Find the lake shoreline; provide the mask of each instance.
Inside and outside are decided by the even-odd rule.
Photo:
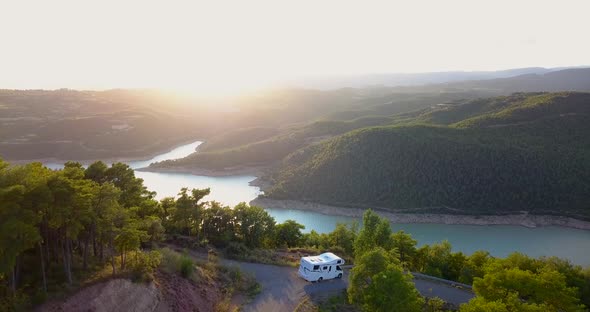
[[[441,214],[426,213],[422,214],[410,213],[398,213],[387,211],[380,209],[372,209],[378,214],[388,219],[393,223],[405,223],[418,224],[423,223],[457,225],[512,225],[533,228],[545,226],[558,226],[583,230],[590,230],[590,222],[576,219],[570,217],[541,215],[532,215],[527,213],[506,215],[463,215]],[[250,202],[250,205],[255,205],[265,208],[310,211],[332,216],[343,216],[348,217],[361,218],[366,209],[362,208],[357,208],[341,207],[301,201],[295,200],[280,200],[258,197]]]
[[[198,139],[190,139],[181,141],[175,144],[170,147],[167,147],[163,150],[155,151],[151,152],[146,155],[135,157],[115,157],[83,159],[63,159],[52,157],[47,158],[29,159],[9,160],[5,160],[11,163],[19,165],[35,162],[48,163],[56,163],[63,164],[69,161],[76,162],[80,163],[84,165],[88,165],[93,163],[97,161],[101,161],[108,165],[109,164],[120,162],[124,163],[131,162],[146,161],[171,151],[182,146],[196,142],[197,141],[202,141]]]
[[[169,167],[165,168],[161,167],[147,167],[135,169],[135,170],[140,171],[148,172],[167,173],[175,173],[190,174],[194,175],[214,177],[237,176],[254,176],[258,178],[259,176],[263,175],[264,171],[267,167],[240,167],[232,168],[221,170],[214,170],[210,169],[182,167]]]
[[[482,226],[497,225],[507,225],[522,226],[528,228],[535,228],[545,226],[557,226],[585,230],[590,230],[590,222],[563,216],[541,215],[532,215],[527,213],[503,215],[471,215],[424,213],[398,213],[380,209],[372,209],[379,214],[394,223],[465,225],[478,225]],[[261,177],[269,170],[270,166],[245,166],[219,170],[215,170],[199,168],[178,167],[172,168],[158,168],[148,167],[135,170],[142,171],[166,173],[182,173],[214,177],[237,176],[252,176],[256,177],[249,185],[258,187],[263,192],[272,186],[272,182]],[[361,218],[366,208],[356,208],[336,206],[296,200],[280,200],[258,197],[249,202],[250,204],[266,208],[289,210],[311,211],[330,216],[340,216]]]

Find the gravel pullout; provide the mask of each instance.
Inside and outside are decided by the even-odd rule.
[[[161,300],[161,295],[154,283],[147,284],[143,283],[134,283],[126,279],[114,279],[97,284],[84,288],[63,302],[50,302],[40,307],[37,311],[48,312],[59,311],[84,312],[88,311],[103,312],[110,312],[127,311],[132,312],[147,311],[155,311]]]
[[[243,271],[253,274],[261,285],[262,291],[253,301],[242,308],[243,312],[257,311],[288,312],[293,311],[302,300],[307,296],[312,298],[323,297],[328,297],[332,295],[337,295],[347,288],[348,284],[348,277],[349,273],[346,270],[344,277],[340,279],[327,280],[320,283],[311,283],[304,280],[297,275],[297,268],[254,263],[250,263],[228,260],[224,259],[222,263],[226,265],[231,265],[239,267]],[[423,279],[413,279],[417,289],[423,296],[430,297],[437,296],[446,301],[456,306],[469,301],[475,295],[469,290],[456,288],[445,284]]]

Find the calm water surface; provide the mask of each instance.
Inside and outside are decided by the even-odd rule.
[[[553,226],[534,228],[527,228],[520,226],[495,225],[491,226],[466,225],[424,224],[391,224],[394,231],[403,230],[409,233],[418,241],[418,245],[429,244],[447,240],[451,243],[454,251],[461,251],[468,254],[481,249],[489,251],[493,256],[504,257],[513,252],[518,251],[534,257],[545,256],[556,256],[568,259],[577,264],[590,266],[590,231]],[[332,231],[338,222],[347,223],[360,219],[346,217],[330,216],[306,211],[296,210],[268,209],[269,213],[274,216],[278,223],[288,219],[292,219],[306,226],[305,232],[309,232],[313,229],[321,233]]]
[[[253,176],[235,176],[217,177],[199,176],[191,174],[177,173],[162,173],[139,171],[135,171],[135,175],[143,180],[148,189],[157,193],[156,198],[159,199],[171,196],[176,196],[182,187],[195,188],[211,188],[211,193],[204,200],[215,200],[227,205],[234,206],[241,202],[248,202],[258,196],[259,192],[259,188],[250,186],[249,182],[257,178]],[[143,168],[154,162],[171,159],[177,159],[185,157],[193,153],[203,141],[197,141],[192,143],[180,146],[170,151],[147,160],[132,161],[126,162],[131,168],[136,169]],[[63,163],[55,163],[45,163],[46,166],[53,169],[59,169],[63,168]]]
[[[502,257],[514,251],[518,251],[535,257],[542,256],[557,256],[569,259],[576,264],[590,265],[590,231],[579,230],[559,227],[543,227],[531,229],[519,226],[488,226],[425,224],[393,224],[393,230],[403,229],[419,241],[419,245],[435,243],[447,239],[453,246],[454,250],[469,254],[476,250],[482,249],[490,251],[492,255]],[[256,197],[260,192],[258,187],[250,186],[249,182],[256,178],[252,176],[241,176],[211,177],[177,173],[160,173],[136,171],[136,175],[144,180],[146,186],[151,190],[157,192],[157,198],[176,195],[182,187],[195,188],[211,187],[211,194],[205,199],[215,200],[227,205],[233,206],[240,202],[248,202]],[[312,212],[298,210],[266,209],[280,223],[290,218],[306,226],[305,231],[315,230],[320,233],[332,231],[338,222],[352,222],[355,218],[335,216],[330,216]],[[155,161],[182,158],[193,152],[202,142],[198,141],[174,149],[169,152],[159,155],[149,160],[127,162],[134,169],[145,167]],[[64,164],[49,163],[45,164],[52,168],[61,168]]]
[[[197,141],[195,142],[177,147],[166,153],[158,155],[148,160],[132,161],[127,163],[131,168],[136,169],[146,167],[150,165],[151,163],[166,160],[173,159],[177,159],[185,157],[195,152],[196,148],[204,142],[201,141]]]
[[[234,206],[241,202],[248,202],[258,196],[259,192],[259,188],[250,186],[249,183],[257,177],[251,176],[235,176],[213,177],[181,173],[160,173],[156,172],[134,171],[137,177],[144,179],[144,183],[150,190],[158,192],[156,198],[160,199],[164,197],[176,196],[181,188],[186,187],[190,189],[195,188],[210,188],[212,193],[204,199],[218,201],[226,205]],[[193,153],[202,142],[198,141],[174,149],[167,153],[159,155],[149,160],[129,162],[130,167],[136,169],[146,167],[151,163],[162,160],[183,158]]]
[[[182,187],[195,188],[210,188],[212,193],[204,199],[218,201],[226,205],[234,206],[241,202],[248,202],[258,196],[259,192],[259,188],[249,186],[249,182],[256,178],[252,176],[237,176],[217,177],[199,176],[190,174],[174,173],[163,173],[136,171],[136,176],[144,179],[144,183],[149,190],[156,191],[158,199],[169,196],[176,196]]]

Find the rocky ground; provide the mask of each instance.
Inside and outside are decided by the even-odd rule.
[[[217,284],[213,281],[209,280],[205,280],[197,282],[176,275],[159,271],[156,275],[156,279],[162,298],[159,304],[153,311],[161,312],[174,311],[214,311],[216,304],[221,301],[222,295]]]
[[[108,281],[99,283],[82,289],[72,296],[63,301],[53,301],[46,304],[39,308],[38,311],[94,311],[98,312],[129,311],[153,311],[161,304],[163,297],[160,291],[155,283],[146,284],[142,283],[134,283],[127,279],[113,279]]]
[[[192,311],[197,312],[216,311],[220,303],[226,301],[221,283],[217,280],[199,272],[198,278],[184,278],[176,274],[158,270],[155,274],[154,281],[147,283],[140,282],[135,283],[128,279],[121,278],[113,279],[95,284],[81,289],[73,295],[61,300],[53,300],[39,307],[36,311],[45,312],[69,311],[76,312],[136,312],[177,312]],[[225,309],[232,311],[237,309],[250,299],[238,292],[224,305]],[[196,270],[202,270],[197,265]]]

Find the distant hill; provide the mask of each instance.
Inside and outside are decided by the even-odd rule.
[[[83,160],[116,157],[144,157],[173,147],[178,144],[194,139],[197,134],[203,132],[204,124],[194,125],[194,120],[186,110],[175,105],[173,101],[164,101],[155,94],[148,91],[112,90],[108,91],[79,91],[63,89],[50,91],[44,90],[0,90],[0,157],[9,160],[25,160],[50,158]]]
[[[494,79],[453,82],[415,86],[391,87],[348,88],[333,90],[286,89],[261,92],[225,100],[185,97],[155,90],[109,90],[105,91],[45,90],[0,90],[0,157],[10,160],[22,160],[50,158],[83,160],[126,157],[134,158],[146,157],[190,140],[205,141],[199,153],[182,160],[155,165],[169,167],[196,167],[209,169],[232,168],[237,166],[266,165],[279,162],[286,156],[302,148],[359,128],[421,122],[431,124],[444,124],[444,108],[483,98],[520,92],[570,90],[590,92],[590,69],[557,69],[528,68],[483,74],[469,73],[469,77],[511,77]],[[448,77],[468,77],[461,73],[431,73],[423,77],[422,82],[454,80]],[[438,116],[416,116],[429,112],[432,107],[439,108]],[[439,77],[430,81],[424,77]],[[455,118],[454,123],[465,119]]]
[[[289,84],[298,87],[321,89],[356,88],[363,88],[373,86],[393,87],[396,86],[412,86],[447,83],[472,80],[485,80],[512,77],[531,74],[536,75],[541,75],[552,72],[567,69],[569,67],[552,68],[531,67],[527,68],[522,68],[494,71],[453,71],[441,72],[419,73],[393,73],[354,75],[346,77],[338,76],[331,77],[309,78],[302,81],[294,81]]]
[[[575,68],[537,73],[532,73],[505,78],[490,79],[482,80],[474,80],[436,84],[412,87],[407,87],[393,88],[396,90],[407,92],[433,92],[440,91],[449,92],[451,91],[456,92],[462,90],[472,90],[485,91],[498,94],[508,94],[516,92],[544,92],[575,91],[586,92],[590,91],[590,68]]]
[[[476,100],[434,107],[404,118],[398,126],[372,127],[356,130],[322,143],[296,152],[286,157],[281,166],[270,178],[274,180],[274,187],[267,192],[268,197],[280,199],[295,199],[343,206],[372,207],[405,211],[480,214],[499,214],[523,211],[539,214],[551,214],[590,218],[590,111],[590,93],[561,92],[548,94],[516,94],[511,96]]]
[[[350,90],[330,91],[326,94],[338,95],[338,97],[331,97],[319,91],[312,92],[303,90],[298,97],[306,100],[299,103],[291,101],[282,112],[290,116],[306,113],[300,120],[312,119],[308,122],[281,128],[275,136],[262,138],[258,141],[249,139],[244,141],[213,137],[216,146],[224,148],[207,148],[205,153],[194,154],[184,159],[163,162],[152,166],[161,168],[180,167],[195,167],[216,170],[246,166],[263,166],[278,162],[289,154],[309,145],[346,132],[363,127],[422,123],[431,124],[448,124],[463,121],[469,117],[477,116],[488,111],[496,110],[517,100],[519,96],[499,97],[489,100],[480,98],[523,91],[529,92],[569,90],[590,92],[590,69],[567,69],[547,72],[543,74],[530,74],[507,78],[428,85],[424,86]],[[274,120],[287,118],[279,113],[270,117]],[[319,96],[320,101],[313,101],[313,96]],[[323,103],[315,109],[313,103]],[[251,131],[247,129],[238,129],[237,132]],[[252,120],[262,120],[253,116]]]

